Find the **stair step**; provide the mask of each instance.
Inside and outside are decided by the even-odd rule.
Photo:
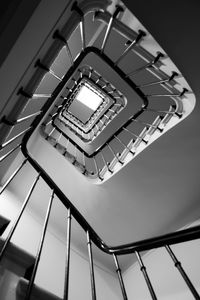
[[[9,220],[5,217],[1,215],[0,216],[0,236],[3,234],[10,222],[10,220]]]
[[[1,266],[2,266],[7,269],[19,276],[25,276],[28,270],[29,269],[33,266],[35,259],[34,257],[25,251],[18,247],[12,243],[9,243],[8,247],[1,262]],[[1,250],[4,244],[4,241],[1,237],[0,240],[0,248]]]
[[[55,295],[35,285],[34,285],[31,296],[30,300],[62,300],[62,299]],[[17,286],[16,293],[16,300],[21,300],[25,299],[25,297],[29,281],[23,278],[20,278]]]

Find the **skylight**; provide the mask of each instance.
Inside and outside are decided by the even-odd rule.
[[[73,101],[72,102],[68,107],[68,111],[80,121],[84,124],[86,124],[91,117],[97,110],[103,102],[104,98],[101,92],[91,83],[87,80],[83,79],[79,84],[75,90],[75,91],[72,96]]]
[[[94,111],[96,111],[99,106],[103,100],[98,94],[93,91],[87,85],[83,85],[85,86],[82,86],[76,97],[76,101],[77,100],[82,103],[89,108]]]

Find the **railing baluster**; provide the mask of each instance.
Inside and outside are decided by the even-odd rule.
[[[28,127],[28,128],[18,134],[9,140],[5,142],[1,145],[0,146],[0,150],[4,148],[10,144],[18,138],[24,134],[32,128],[33,127]]]
[[[14,178],[22,168],[25,164],[27,161],[27,159],[25,159],[21,164],[12,174],[7,180],[4,185],[3,185],[1,189],[0,194],[1,195],[5,189],[6,189],[9,184]]]
[[[188,89],[184,88],[183,89],[180,93],[174,94],[176,93],[166,94],[153,94],[145,95],[147,98],[152,97],[180,97],[180,98],[184,96],[186,92],[189,92]]]
[[[115,173],[109,168],[108,164],[105,159],[101,150],[100,153],[102,157],[104,163],[108,171],[112,174]]]
[[[11,239],[18,224],[25,209],[27,205],[35,187],[39,179],[40,175],[40,173],[36,178],[31,187],[27,195],[19,213],[8,235],[0,252],[0,262],[2,259],[4,254],[9,242],[10,242]]]
[[[139,139],[145,143],[145,144],[149,143],[141,137],[135,134],[131,131],[128,129],[124,127],[122,127],[122,129],[130,133],[130,134],[138,139]]]
[[[84,14],[82,10],[78,7],[77,1],[75,1],[72,6],[71,10],[73,10],[77,12],[77,13],[80,17],[80,31],[81,35],[82,47],[82,51],[83,49],[83,52],[86,47],[85,29],[84,18]]]
[[[40,59],[38,59],[35,65],[35,67],[39,67],[40,68],[48,73],[49,73],[53,76],[60,81],[62,81],[62,78],[61,78],[54,73],[54,71],[49,68],[40,61]]]
[[[70,259],[70,253],[71,235],[71,212],[69,207],[68,211],[67,222],[67,242],[66,247],[67,251],[66,255],[65,272],[65,280],[64,291],[64,295],[63,300],[68,300],[69,281],[69,277]]]
[[[184,270],[180,262],[177,258],[172,250],[169,245],[166,245],[165,247],[167,251],[172,259],[176,268],[177,268],[187,285],[193,295],[196,300],[200,300],[200,297],[192,283],[187,275]]]
[[[124,77],[128,77],[133,76],[140,72],[144,70],[152,67],[158,62],[160,58],[164,57],[164,55],[160,52],[158,52],[157,56],[151,61],[145,65],[125,75],[127,76]]]
[[[157,300],[157,298],[153,288],[147,272],[140,255],[139,252],[135,251],[136,256],[140,266],[141,271],[142,271],[144,277],[148,288],[150,293],[153,300]]]
[[[117,18],[118,14],[123,11],[124,11],[122,7],[120,5],[116,5],[116,9],[114,13],[111,17],[107,26],[107,29],[102,43],[101,48],[101,52],[103,52],[105,48],[105,46],[109,37],[112,27],[114,19]]]
[[[38,248],[36,257],[33,269],[30,280],[28,286],[25,298],[25,300],[29,300],[30,298],[33,286],[36,274],[40,259],[45,237],[47,228],[50,215],[52,205],[54,197],[54,190],[53,190],[50,198],[44,223],[42,231],[42,233]]]
[[[139,40],[140,42],[142,38],[146,35],[144,31],[140,30],[139,31],[139,32],[135,40],[131,42],[131,43],[121,55],[116,61],[114,64],[116,65],[120,64],[119,63],[130,51],[131,50],[139,43]]]
[[[21,123],[29,119],[38,115],[42,113],[42,110],[41,110],[37,112],[29,115],[25,117],[21,118],[16,121],[17,124]]]
[[[161,132],[164,130],[158,127],[160,126],[157,126],[143,121],[138,119],[132,118],[131,120],[135,122],[137,122],[144,125],[144,126],[148,126],[146,127],[157,129]]]
[[[102,182],[103,180],[103,179],[100,175],[99,169],[95,158],[94,156],[93,158],[96,170],[98,177]]]
[[[92,300],[96,300],[96,292],[95,283],[94,270],[93,261],[92,248],[90,236],[89,231],[87,231],[87,240],[88,252],[89,258],[90,272],[91,286],[92,296]]]
[[[1,162],[11,155],[11,154],[21,146],[21,144],[18,144],[18,145],[14,147],[14,148],[9,151],[4,155],[1,157],[0,158],[0,162]]]
[[[70,60],[71,65],[75,64],[74,63],[72,55],[67,41],[63,35],[62,37],[62,34],[58,31],[60,30],[56,30],[53,35],[53,38],[56,39],[57,39],[61,42],[66,46],[66,50]]]
[[[112,148],[109,144],[110,143],[106,143],[106,144],[110,150],[113,155],[122,166],[124,164],[119,158],[117,154],[115,154],[114,150]]]
[[[126,292],[125,286],[123,280],[120,267],[119,268],[119,263],[116,255],[114,253],[113,255],[114,260],[116,267],[116,272],[117,272],[120,285],[123,297],[124,300],[128,300],[128,298]]]
[[[135,88],[141,88],[150,86],[159,84],[163,84],[168,83],[174,79],[174,78],[178,76],[178,73],[176,72],[172,72],[172,75],[166,79],[164,79],[157,81],[152,82],[144,84],[139,85]]]
[[[135,153],[126,146],[128,145],[126,145],[114,134],[113,136],[118,140],[120,144],[122,144],[124,148],[128,150],[132,155],[135,155]]]
[[[49,94],[33,94],[32,99],[43,98],[49,98],[53,95]]]

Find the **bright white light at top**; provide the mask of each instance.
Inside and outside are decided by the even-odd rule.
[[[98,94],[94,92],[89,88],[85,85],[83,85],[80,89],[77,95],[76,96],[76,100],[80,101],[81,102],[92,110],[95,111],[96,111],[99,106],[103,100]]]

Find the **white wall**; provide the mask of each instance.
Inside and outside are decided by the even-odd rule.
[[[55,294],[60,297],[63,295],[65,259],[66,253],[64,241],[53,233],[48,231],[46,238],[36,279],[36,284]],[[70,288],[69,295],[71,300],[86,299],[91,299],[90,280],[89,265],[85,258],[80,255],[72,248],[71,254],[70,279]],[[36,254],[37,249],[37,245],[41,231],[40,219],[29,210],[27,210],[24,214],[17,230],[13,237],[12,242],[26,250],[32,254]],[[121,299],[121,296],[117,279],[114,274],[110,273],[95,265],[95,272],[97,295],[99,300],[108,299],[114,300]],[[0,196],[0,208],[1,214],[13,220],[20,208],[20,203],[11,192],[7,191]],[[16,285],[16,276],[13,276],[13,281],[12,286]],[[10,293],[7,298],[10,300]],[[7,230],[4,235],[5,236],[8,230]]]
[[[165,300],[190,300],[194,299],[191,293],[188,289],[180,274],[174,265],[166,250],[163,248],[148,252],[142,256],[143,261],[145,265],[158,299]],[[194,285],[200,293],[200,284],[199,280],[200,266],[199,254],[200,246],[200,240],[193,241],[177,245],[171,247],[178,259],[182,264],[182,266]],[[129,299],[145,300],[151,298],[143,276],[137,263],[134,263],[129,269],[125,271],[123,275]],[[198,224],[194,222],[193,226]]]

